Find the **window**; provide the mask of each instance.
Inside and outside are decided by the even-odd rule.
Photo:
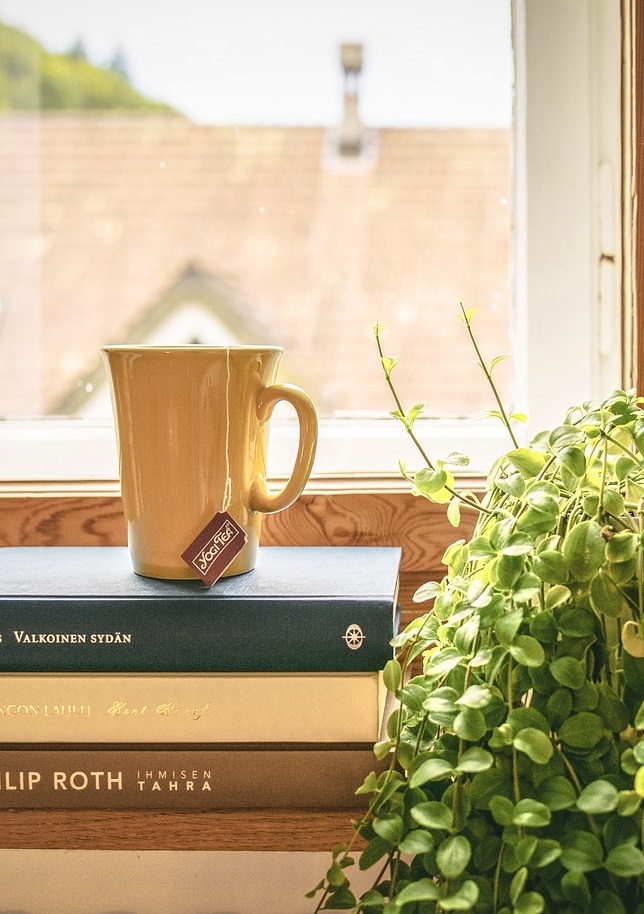
[[[407,445],[398,426],[379,417],[390,408],[369,327],[378,318],[389,327],[384,346],[399,356],[398,376],[405,402],[429,401],[427,431],[439,452],[474,451],[476,468],[485,468],[504,439],[498,425],[470,420],[490,403],[457,318],[458,298],[479,309],[479,334],[489,357],[512,350],[514,360],[499,367],[499,382],[507,398],[530,415],[533,430],[557,420],[562,407],[621,383],[620,255],[620,66],[619,11],[613,3],[561,4],[554,0],[502,0],[363,4],[341,3],[347,27],[342,42],[315,22],[327,55],[318,65],[327,87],[326,108],[315,109],[299,35],[302,5],[292,4],[269,66],[283,79],[277,92],[300,103],[292,125],[282,113],[259,125],[240,109],[223,109],[218,126],[158,110],[100,115],[50,111],[45,117],[4,113],[0,118],[0,145],[12,168],[0,201],[10,245],[0,289],[0,369],[6,421],[0,424],[0,479],[115,475],[115,458],[97,354],[101,343],[126,341],[222,341],[283,342],[285,373],[312,393],[324,418],[317,472],[393,472]],[[237,6],[247,15],[235,37],[238,56],[222,87],[254,77],[253,91],[261,96],[268,81],[244,65],[243,48],[257,61],[267,34],[249,15],[260,8],[250,1]],[[0,0],[0,18],[34,32],[49,21],[36,0]],[[136,63],[103,23],[113,44],[100,50],[116,77]],[[461,78],[472,105],[462,122],[453,118],[448,83]],[[216,57],[218,33],[192,49],[193,83],[203,81],[206,53]],[[69,50],[69,62],[88,66],[89,46],[58,33],[58,50]],[[447,39],[430,44],[443,14],[458,42],[444,59],[437,52]],[[383,30],[408,42],[405,59],[388,62]],[[275,423],[272,445],[288,449],[292,426],[287,418]],[[61,3],[52,19],[61,29],[65,7],[100,16],[100,6]],[[225,213],[211,240],[201,220],[215,206]],[[144,23],[151,41],[167,27],[164,4],[157,4],[155,29]],[[40,302],[55,294],[65,307],[65,318],[51,316]],[[180,110],[178,88],[168,81],[161,99]],[[509,133],[512,73],[510,31],[514,50],[514,132]],[[210,183],[215,166],[228,170],[215,198]],[[124,147],[138,150],[135,169],[122,169]],[[86,417],[81,420],[31,420],[37,413]],[[489,108],[496,68],[501,70],[499,101]],[[145,219],[147,249],[132,244]],[[393,78],[406,65],[404,89],[395,92]],[[429,59],[434,68],[415,74],[412,65]],[[285,293],[294,304],[293,318],[285,322]],[[50,368],[39,369],[41,351],[53,356]],[[110,5],[109,20],[118,22],[119,3]],[[261,265],[251,280],[242,263]],[[200,13],[207,7],[194,2],[183,12]],[[129,20],[142,10],[123,2]],[[312,222],[302,223],[311,199]],[[111,299],[95,306],[108,287]]]

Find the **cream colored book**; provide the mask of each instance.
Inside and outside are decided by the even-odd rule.
[[[0,676],[0,743],[134,743],[197,742],[308,743],[373,742],[379,739],[386,693],[380,672],[350,673],[148,674],[6,674]]]

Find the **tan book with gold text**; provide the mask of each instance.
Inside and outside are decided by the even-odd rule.
[[[197,742],[208,743],[314,743],[373,742],[379,739],[386,693],[380,672],[351,673],[137,674],[0,674],[0,743],[58,743],[62,742],[121,743]]]

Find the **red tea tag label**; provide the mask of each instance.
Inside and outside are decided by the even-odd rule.
[[[196,572],[208,586],[212,586],[222,575],[246,543],[247,535],[241,526],[226,512],[218,512],[184,552],[182,558],[192,570]]]

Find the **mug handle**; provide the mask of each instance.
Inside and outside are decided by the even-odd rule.
[[[249,503],[251,510],[263,513],[274,513],[289,507],[301,494],[310,476],[317,448],[318,426],[317,414],[311,398],[299,387],[289,384],[274,384],[261,389],[257,403],[257,415],[261,423],[268,421],[277,402],[286,401],[294,407],[299,421],[299,446],[291,476],[282,490],[272,494],[268,492],[265,480],[256,478],[251,485]]]

